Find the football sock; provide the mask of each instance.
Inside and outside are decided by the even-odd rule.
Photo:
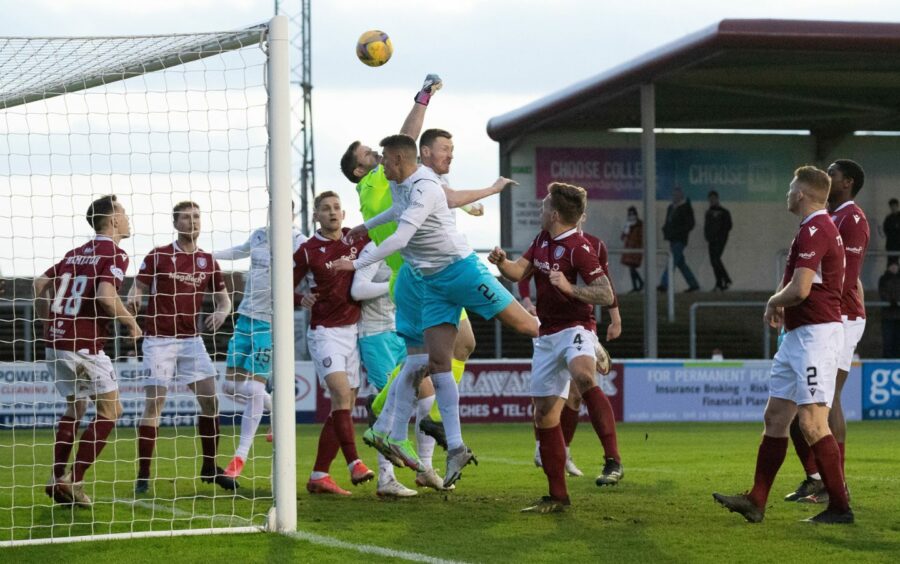
[[[246,460],[264,412],[264,399],[267,394],[265,390],[265,384],[259,381],[250,379],[243,385],[243,392],[247,399],[242,417],[241,424],[240,442],[234,454]]]
[[[74,441],[80,422],[69,416],[62,416],[59,420],[54,443],[54,455],[53,476],[57,479],[62,477],[65,473],[69,457],[74,446]]]
[[[72,482],[81,482],[84,475],[102,451],[106,444],[106,439],[115,426],[115,421],[97,416],[89,425],[85,432],[81,436],[73,467]]]
[[[449,450],[463,446],[459,413],[459,395],[457,385],[451,372],[431,374],[439,409],[441,413]]]
[[[790,428],[790,437],[795,449],[797,455],[808,477],[812,477],[818,472],[815,457],[807,441],[800,428],[799,417],[794,416]]]
[[[587,407],[593,427],[602,444],[606,458],[612,458],[620,463],[620,456],[618,451],[614,412],[608,398],[597,385],[582,395],[583,401]]]
[[[436,404],[434,395],[422,398],[417,401],[416,410],[416,421],[415,425],[417,446],[417,453],[422,463],[428,468],[432,468],[432,458],[436,443],[435,439],[422,432],[419,423],[428,416]]]
[[[459,384],[464,374],[466,362],[453,358],[451,360],[451,372],[456,383]],[[440,412],[439,405],[435,402],[432,406],[430,414],[431,419],[436,422],[441,422],[442,418]]]
[[[560,417],[560,425],[562,429],[564,440],[567,446],[571,444],[578,424],[579,412],[570,408],[568,405],[564,405]]]
[[[833,435],[829,434],[815,443],[812,447],[824,484],[829,496],[829,504],[827,508],[843,512],[849,510],[849,502],[845,485],[843,473],[841,467],[839,446]]]
[[[764,509],[771,486],[786,456],[788,441],[788,437],[778,438],[764,435],[759,447],[753,488],[748,495],[749,500],[760,509]]]
[[[378,416],[382,413],[386,401],[390,392],[392,385],[392,383],[396,378],[403,366],[402,363],[395,367],[388,379],[388,380],[384,387],[380,390],[372,404],[372,409],[375,415]]]
[[[396,401],[396,393],[399,386],[393,385],[393,382],[389,382],[387,386],[380,392],[373,403],[373,410],[376,414],[376,420],[373,426],[374,430],[380,433],[389,434],[392,428]],[[384,398],[381,407],[377,405],[380,398]]]
[[[150,425],[140,425],[138,428],[138,461],[139,465],[138,478],[145,479],[149,479],[153,453],[158,434],[158,428]]]
[[[319,479],[324,476],[315,476],[315,472],[320,472],[326,475],[329,471],[331,463],[336,456],[340,446],[340,444],[334,430],[333,416],[329,415],[324,424],[320,434],[312,479]]]
[[[340,445],[340,448],[345,457],[346,462],[349,464],[359,458],[356,447],[353,425],[350,413],[350,410],[344,409],[342,410],[336,410],[332,412],[333,425],[335,434]]]
[[[377,458],[379,473],[379,483],[383,483],[395,479],[394,467],[392,463],[388,460],[379,452],[377,454]]]
[[[550,496],[558,500],[562,500],[568,498],[565,475],[565,466],[566,460],[564,439],[560,425],[548,429],[537,429],[540,440],[540,448],[543,470],[548,479]]]
[[[416,354],[407,357],[405,365],[391,386],[394,390],[395,403],[393,407],[393,421],[391,426],[390,439],[400,441],[407,439],[409,422],[416,404],[416,391],[413,387],[414,379],[417,372],[428,363],[428,354]],[[385,412],[390,407],[386,403]]]
[[[845,469],[845,442],[837,442],[840,454],[840,458],[842,475],[846,476]]]
[[[207,475],[215,473],[216,465],[217,448],[219,433],[218,416],[197,415],[198,426],[198,433],[200,436],[202,451],[202,474]]]

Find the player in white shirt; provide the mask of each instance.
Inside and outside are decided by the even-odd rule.
[[[222,390],[235,398],[246,402],[242,416],[240,441],[233,458],[225,470],[225,476],[236,478],[241,474],[255,435],[265,410],[271,412],[271,396],[266,390],[266,384],[271,376],[272,346],[271,322],[272,318],[271,273],[271,251],[269,243],[268,226],[254,230],[244,244],[212,253],[217,260],[238,260],[250,257],[251,264],[245,280],[244,297],[238,308],[238,317],[233,335],[228,348],[225,380]],[[295,227],[293,233],[293,252],[308,239]]]
[[[411,355],[398,377],[397,397],[402,394],[395,420],[406,425],[414,405],[416,375],[421,376],[423,367],[431,375],[444,424],[449,448],[444,486],[449,487],[459,478],[462,468],[475,458],[463,442],[459,425],[458,390],[451,371],[451,357],[462,307],[489,319],[496,316],[505,324],[523,334],[537,337],[538,323],[489,272],[474,253],[463,235],[458,232],[439,178],[428,167],[418,167],[416,142],[407,135],[395,135],[383,139],[385,175],[391,183],[393,208],[350,231],[348,237],[361,236],[371,228],[393,220],[399,221],[397,231],[371,252],[362,254],[356,261],[336,260],[335,269],[354,270],[384,259],[393,252],[400,251],[410,270],[422,278],[408,287],[401,270],[395,290],[398,312],[398,331],[405,336],[417,334],[400,326],[402,310],[416,311],[429,355]],[[417,310],[408,301],[420,300]]]
[[[404,339],[398,335],[395,329],[395,307],[390,295],[390,281],[392,270],[383,260],[356,271],[354,275],[350,296],[361,304],[361,316],[358,325],[358,339],[361,361],[366,369],[368,382],[379,391],[384,389],[395,367],[406,359],[406,345]],[[394,464],[378,451],[379,478],[376,493],[384,497],[410,497],[416,495],[416,491],[406,487],[397,480],[394,471]],[[369,242],[366,248],[377,246],[374,242]]]

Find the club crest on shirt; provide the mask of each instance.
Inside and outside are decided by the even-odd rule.
[[[205,257],[199,256],[201,257],[197,257],[196,264],[197,262],[197,267],[201,269],[205,269],[207,266],[207,260]]]
[[[562,257],[565,252],[565,248],[561,246],[554,248],[554,259],[558,260]]]
[[[331,367],[332,363],[332,361],[331,357],[326,357],[323,361],[323,366],[327,368]]]

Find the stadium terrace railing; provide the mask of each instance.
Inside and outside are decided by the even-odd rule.
[[[747,307],[752,307],[757,308],[761,311],[765,308],[766,302],[759,301],[749,302],[727,301],[721,301],[717,302],[696,302],[690,306],[689,314],[690,359],[697,359],[697,321],[699,308]],[[763,358],[768,359],[772,357],[771,350],[771,339],[772,335],[770,326],[763,320]],[[866,308],[875,307],[886,307],[890,304],[887,302],[878,301],[865,303]]]

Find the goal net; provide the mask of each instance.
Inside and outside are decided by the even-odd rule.
[[[251,264],[245,244],[259,227],[268,236],[273,278],[290,279],[291,204],[286,19],[282,15],[268,23],[233,32],[134,37],[0,37],[0,367],[0,545],[69,541],[77,539],[252,531],[277,523],[277,528],[290,530],[295,510],[292,318],[290,302],[290,283],[255,284],[246,292]],[[253,349],[284,374],[274,385],[275,407],[267,396],[261,424],[240,449],[241,420],[258,389],[246,385],[250,348],[240,346],[228,361],[230,341],[250,342],[257,335],[240,324],[239,304],[252,298],[271,314],[275,347]],[[77,266],[125,259],[103,251],[103,236],[117,244],[129,262],[121,277],[111,265],[106,287],[118,283],[122,303],[138,306],[144,338],[136,341],[98,296],[101,273]],[[88,224],[86,212],[94,201],[113,193],[130,222],[130,238],[118,218]],[[265,439],[272,412],[286,423],[275,425],[280,463],[276,472],[273,445]],[[225,476],[238,452],[244,454],[238,476]],[[272,512],[275,491],[292,501],[277,504],[281,516]]]

